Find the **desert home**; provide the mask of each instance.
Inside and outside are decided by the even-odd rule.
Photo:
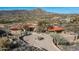
[[[37,24],[31,23],[27,23],[21,24],[23,23],[17,23],[19,24],[14,24],[10,26],[10,30],[12,34],[21,34],[22,31],[27,31],[25,30],[30,31],[35,31]]]
[[[65,29],[63,27],[57,26],[49,26],[47,29],[48,31],[59,32],[63,31]]]
[[[25,23],[27,24],[23,24],[23,28],[28,30],[29,31],[35,31],[37,26],[37,24],[33,23]]]
[[[22,28],[22,24],[12,24],[10,27],[10,32],[13,34],[17,34],[17,35],[21,33]]]

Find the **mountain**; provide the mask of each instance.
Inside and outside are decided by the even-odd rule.
[[[39,20],[37,21],[42,20],[58,20],[67,18],[68,15],[70,18],[73,17],[79,17],[79,15],[77,14],[60,14],[47,12],[39,8],[36,9],[32,10],[11,10],[3,11],[5,10],[1,11],[0,12],[0,23],[10,23],[19,22],[23,22],[33,20]]]

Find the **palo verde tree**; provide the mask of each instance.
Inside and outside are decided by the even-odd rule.
[[[46,25],[50,23],[49,22],[45,20],[41,21],[39,21],[38,24],[38,30],[36,31],[41,32],[45,32],[47,30],[47,26],[49,25]]]

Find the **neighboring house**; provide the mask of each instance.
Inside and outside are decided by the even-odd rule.
[[[5,24],[0,24],[0,28],[5,28]]]
[[[59,32],[63,31],[65,29],[63,27],[57,26],[49,26],[47,29],[48,31]]]

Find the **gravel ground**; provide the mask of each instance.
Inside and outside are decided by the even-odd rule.
[[[19,39],[18,41],[17,39],[18,46],[14,48],[8,50],[11,51],[48,51],[46,50],[42,48],[42,49],[32,46],[30,46],[27,42],[23,42],[25,41]]]
[[[76,45],[64,46],[66,45],[61,45],[60,48],[62,51],[79,51],[79,44],[74,44]]]

